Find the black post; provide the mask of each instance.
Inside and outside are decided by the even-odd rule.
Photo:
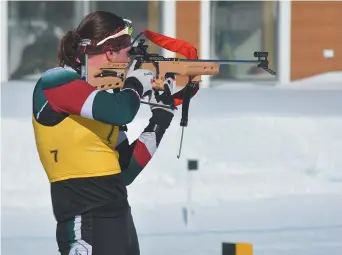
[[[253,248],[252,244],[248,243],[231,243],[226,242],[222,243],[222,255],[253,255]]]
[[[188,171],[193,171],[198,170],[198,160],[188,160]]]

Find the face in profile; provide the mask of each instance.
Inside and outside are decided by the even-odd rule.
[[[130,62],[130,60],[128,52],[130,51],[131,47],[132,46],[129,46],[125,48],[120,50],[119,52],[115,52],[114,55],[114,56],[111,60],[111,62]]]

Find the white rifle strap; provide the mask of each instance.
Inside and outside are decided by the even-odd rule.
[[[88,54],[85,54],[84,57],[84,61],[85,61],[84,65],[81,66],[81,76],[84,80],[88,82]]]

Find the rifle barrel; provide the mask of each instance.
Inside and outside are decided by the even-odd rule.
[[[184,62],[213,62],[221,64],[236,64],[240,63],[253,64],[257,64],[261,62],[257,60],[223,60],[205,59],[198,59],[194,60],[188,59],[180,59],[177,61]]]

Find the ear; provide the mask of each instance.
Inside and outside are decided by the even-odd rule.
[[[109,61],[113,61],[116,56],[116,54],[115,53],[111,51],[106,51],[108,52],[105,52],[107,60]]]

